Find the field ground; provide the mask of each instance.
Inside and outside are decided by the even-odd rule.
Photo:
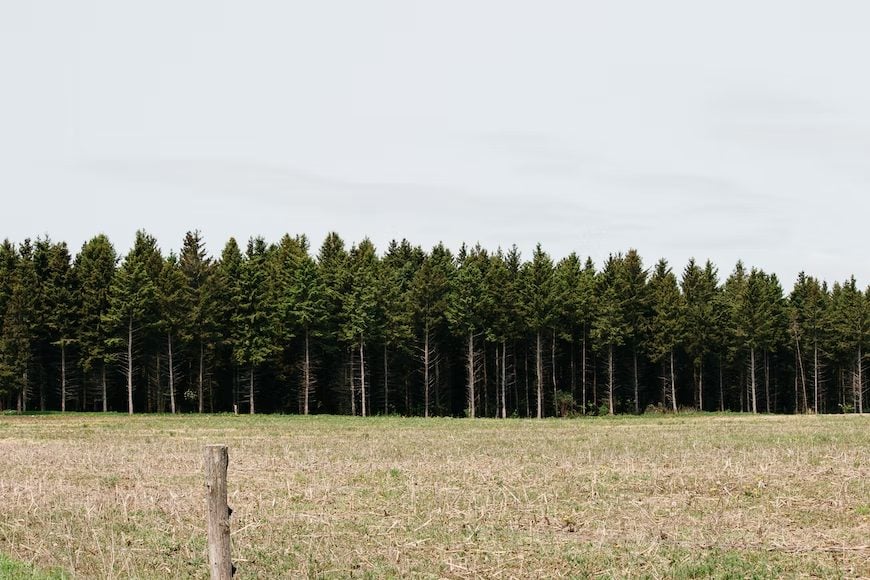
[[[707,415],[600,418],[542,421],[260,416],[140,416],[73,414],[36,416],[0,416],[0,549],[0,569],[27,576],[28,566],[73,577],[206,577],[202,447],[219,441],[230,445],[229,487],[237,577],[416,577],[441,578],[632,577],[870,577],[870,416],[767,416]]]

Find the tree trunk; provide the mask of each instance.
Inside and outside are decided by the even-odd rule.
[[[249,391],[249,414],[255,414],[255,393],[254,389],[255,385],[254,372],[255,368],[252,362],[250,366]]]
[[[470,330],[468,337],[467,369],[468,375],[467,381],[468,413],[471,418],[475,418],[475,395],[474,374],[475,376],[473,330]]]
[[[310,411],[309,400],[311,388],[310,369],[309,335],[309,331],[307,327],[305,328],[304,353],[303,380],[303,414],[308,415]]]
[[[198,413],[204,413],[204,348],[202,339],[200,338],[198,380]]]
[[[506,341],[503,340],[501,347],[501,355],[502,359],[501,370],[502,404],[501,415],[504,420],[507,417],[506,402],[506,379],[507,375],[506,370]]]
[[[128,404],[128,414],[133,415],[133,355],[132,351],[133,339],[133,320],[131,316],[128,322],[127,359],[127,382]]]
[[[353,417],[357,415],[356,398],[356,383],[354,369],[354,358],[355,356],[353,348],[348,348],[349,354],[349,375],[348,373],[351,402],[351,409]]]
[[[699,412],[704,410],[703,387],[704,389],[704,362],[702,357],[699,363],[699,372],[698,395],[699,399],[698,403],[699,409],[698,407]]]
[[[364,337],[361,332],[359,348],[360,362],[360,376],[361,414],[362,418],[367,416],[367,409],[365,377],[364,345]]]
[[[61,411],[65,413],[66,409],[67,389],[66,378],[65,340],[60,340],[61,356]]]
[[[637,351],[636,346],[633,350],[633,370],[634,392],[634,411],[636,415],[640,413],[639,390],[638,368],[637,355]]]
[[[587,364],[586,331],[584,324],[583,336],[581,344],[582,351],[581,358],[581,379],[582,413],[586,415],[587,409]]]
[[[424,335],[424,351],[423,355],[424,361],[424,417],[428,418],[430,410],[430,378],[429,376],[430,370],[429,333],[429,324],[427,320],[425,324]]]
[[[814,366],[813,370],[814,376],[814,412],[819,413],[819,368],[818,370],[819,362],[819,350],[816,342],[814,339]]]
[[[756,388],[756,363],[755,350],[753,347],[751,350],[751,367],[750,365],[751,377],[750,383],[751,389],[750,393],[751,401],[751,411],[753,414],[757,413]]]
[[[175,380],[174,373],[172,338],[171,333],[167,333],[168,358],[169,372],[170,409],[172,414],[176,414],[177,410],[176,405]]]
[[[675,385],[674,357],[674,352],[672,349],[670,352],[670,385],[672,404],[673,411],[677,412],[678,409],[676,392]]]
[[[722,359],[720,355],[719,360],[719,400],[720,412],[724,412],[725,408],[724,401],[724,387],[723,368]]]
[[[613,352],[613,344],[610,344],[608,351],[608,400],[609,412],[611,415],[615,414],[614,397],[614,375]]]
[[[767,350],[764,353],[764,362],[765,384],[765,413],[771,413],[770,400],[770,394],[769,385],[770,381],[769,362],[769,356]]]
[[[107,388],[106,373],[105,362],[103,362],[101,366],[101,375],[102,397],[102,408],[103,412],[108,412],[107,397]]]
[[[536,417],[540,420],[543,416],[543,370],[542,355],[541,334],[540,329],[536,335],[536,366],[537,388],[537,404]]]
[[[808,398],[806,378],[800,346],[799,340],[796,333],[795,337],[796,349],[796,355],[800,376],[801,390],[803,401],[803,412],[808,414]]]
[[[552,382],[554,397],[553,395],[554,416],[558,416],[559,412],[558,407],[556,368],[556,358],[555,354],[556,346],[556,332],[554,328],[552,332],[551,357],[551,370]]]
[[[859,414],[863,414],[863,354],[862,347],[859,343],[858,349],[857,370],[857,386],[856,384],[857,405],[856,409]]]
[[[384,411],[385,415],[389,415],[389,393],[388,380],[389,374],[387,346],[385,342],[383,352],[384,374]]]

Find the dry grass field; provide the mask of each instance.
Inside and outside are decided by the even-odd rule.
[[[237,577],[383,578],[694,577],[870,577],[870,416],[661,416],[532,421],[263,416],[139,416],[77,415],[0,416],[0,555],[0,572],[29,576],[35,568],[54,578],[206,577],[202,447],[209,442],[230,445],[229,487]]]

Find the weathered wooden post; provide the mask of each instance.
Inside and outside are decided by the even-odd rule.
[[[207,445],[204,458],[207,500],[208,552],[211,580],[230,580],[233,575],[233,567],[231,557],[230,528],[229,520],[230,512],[227,501],[227,484],[228,450],[227,445]]]

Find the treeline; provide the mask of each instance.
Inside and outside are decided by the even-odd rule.
[[[122,259],[105,235],[94,236],[73,258],[66,244],[43,238],[0,246],[0,407],[20,410],[116,410],[158,412],[267,412],[539,417],[580,413],[638,413],[650,408],[785,412],[863,412],[865,351],[870,340],[870,292],[858,290],[854,278],[832,286],[802,273],[787,298],[777,276],[738,264],[722,283],[714,264],[691,261],[677,275],[664,259],[648,270],[635,250],[610,256],[600,268],[574,254],[555,263],[539,246],[526,261],[515,248],[505,251],[462,246],[456,255],[439,243],[428,252],[405,241],[391,243],[381,256],[368,239],[348,248],[337,234],[329,234],[314,257],[305,236],[285,236],[275,245],[254,237],[243,249],[231,238],[217,260],[211,258],[198,231],[186,234],[180,253],[164,255],[153,237],[140,230],[131,249]]]

